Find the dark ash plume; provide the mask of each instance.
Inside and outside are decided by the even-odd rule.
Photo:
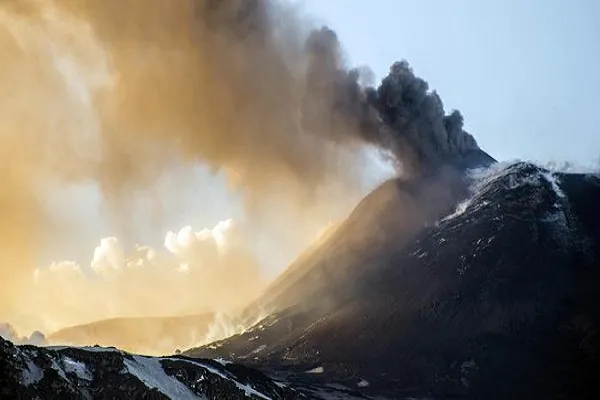
[[[235,172],[245,191],[252,197],[268,188],[274,179],[298,182],[305,189],[318,186],[331,179],[353,182],[356,166],[340,165],[341,153],[353,153],[365,142],[391,152],[405,173],[416,175],[457,159],[470,150],[479,149],[473,137],[463,130],[461,113],[456,111],[447,116],[437,92],[430,92],[427,82],[416,77],[406,61],[395,63],[378,88],[363,85],[364,71],[348,69],[343,59],[343,51],[335,33],[328,27],[307,32],[307,25],[278,2],[267,0],[182,0],[176,7],[166,1],[151,6],[141,1],[112,1],[74,0],[69,3],[90,22],[110,51],[114,69],[121,77],[117,86],[102,106],[110,112],[105,118],[104,146],[108,155],[100,165],[100,173],[109,190],[147,181],[164,167],[165,161],[156,156],[156,148],[170,148],[188,160],[206,162],[218,169]],[[140,69],[140,59],[148,62]]]
[[[329,128],[336,140],[353,139],[344,136],[356,134],[362,140],[391,152],[406,174],[410,176],[423,174],[447,164],[460,164],[469,152],[480,150],[473,136],[463,130],[463,116],[457,109],[446,115],[442,101],[436,91],[430,91],[428,83],[415,75],[408,62],[404,60],[393,64],[389,73],[377,88],[360,84],[360,79],[368,72],[355,69],[347,70],[341,60],[340,44],[335,33],[327,28],[312,32],[307,41],[309,59],[307,77],[308,82],[306,99],[303,116],[312,116],[304,121],[330,119]]]

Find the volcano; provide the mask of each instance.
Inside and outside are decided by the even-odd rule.
[[[396,60],[378,83],[369,68],[346,65],[350,55],[334,30],[318,24],[301,10],[276,0],[99,1],[0,1],[0,39],[2,55],[2,155],[0,255],[0,315],[24,327],[61,326],[65,319],[44,314],[46,301],[83,324],[47,336],[61,347],[16,345],[46,339],[40,331],[20,339],[8,320],[0,329],[0,399],[431,399],[593,398],[600,375],[600,211],[600,179],[597,175],[555,172],[528,162],[500,163],[480,148],[459,110],[447,110],[440,95],[403,60]],[[230,310],[245,285],[258,286],[256,254],[213,230],[195,232],[188,226],[165,242],[180,280],[167,280],[147,248],[139,262],[130,263],[114,237],[103,240],[92,261],[93,293],[100,296],[86,307],[108,306],[103,314],[121,318],[95,322],[70,306],[92,291],[67,289],[70,281],[48,280],[48,294],[37,297],[37,259],[69,236],[68,248],[83,247],[91,220],[74,227],[80,189],[89,196],[89,213],[105,214],[97,223],[125,234],[125,243],[147,236],[140,231],[185,213],[163,213],[163,203],[182,203],[191,183],[215,189],[196,180],[199,166],[237,189],[230,210],[248,220],[243,230],[277,230],[266,248],[274,255],[289,244],[291,248],[334,213],[330,211],[372,183],[384,168],[395,175],[366,196],[347,218],[310,247],[261,293],[249,292],[232,321],[241,333],[205,345],[224,317],[217,311]],[[461,67],[468,52],[456,52],[437,41],[414,51],[435,53],[441,66],[453,64],[446,83],[459,91],[481,85],[483,75]],[[493,112],[508,105],[503,123],[530,121],[527,101],[522,108],[495,101],[496,93],[481,89],[476,100]],[[399,17],[380,44],[390,50],[422,34],[394,35]],[[516,97],[536,91],[511,79],[517,71],[503,78]],[[437,32],[429,19],[422,24],[430,39],[450,33],[442,23]],[[171,309],[201,314],[182,316],[158,306],[175,304],[180,294],[185,303]],[[148,281],[121,272],[128,267],[150,272]],[[370,26],[359,14],[351,24],[359,34]],[[84,274],[78,263],[68,262],[57,270]],[[210,292],[212,274],[227,290]],[[376,16],[394,11],[384,5],[374,16],[377,27],[385,21]],[[210,213],[200,198],[193,212]],[[215,210],[224,209],[220,194],[213,199]],[[167,353],[156,358],[128,352]],[[249,243],[262,248],[262,233]],[[145,201],[154,194],[164,194],[159,201]],[[113,271],[128,280],[113,280]],[[113,293],[128,293],[123,302]],[[500,79],[492,68],[488,79]],[[211,298],[209,311],[201,299]]]
[[[383,184],[360,203],[346,221],[321,244],[309,250],[287,269],[243,315],[249,319],[259,311],[269,310],[269,316],[241,334],[172,357],[146,358],[108,349],[88,348],[39,348],[3,343],[1,385],[3,398],[53,397],[57,386],[74,397],[111,398],[116,390],[143,398],[181,398],[178,393],[201,398],[351,398],[488,398],[591,398],[600,375],[599,305],[600,283],[600,214],[596,208],[600,193],[600,177],[591,174],[555,173],[528,162],[506,164],[496,163],[464,172],[456,168],[443,169],[415,184],[394,179]],[[66,365],[66,358],[85,366],[85,374]]]
[[[364,393],[395,398],[430,396],[440,398],[582,398],[593,389],[598,372],[598,319],[600,216],[595,206],[600,196],[600,179],[592,175],[554,173],[527,162],[494,166],[481,176],[471,178],[471,193],[451,211],[447,209],[457,194],[447,188],[463,189],[460,177],[438,177],[409,188],[396,181],[389,181],[366,198],[326,244],[304,258],[267,291],[257,306],[273,310],[269,317],[245,333],[186,353],[190,356],[222,357],[256,367],[279,371],[298,384],[306,381],[337,382],[348,387],[364,386]],[[453,185],[439,185],[440,180],[454,180]]]

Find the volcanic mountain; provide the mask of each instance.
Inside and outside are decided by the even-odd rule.
[[[519,162],[463,171],[448,167],[415,183],[389,180],[364,199],[327,240],[298,259],[244,314],[249,318],[259,310],[270,310],[269,316],[242,334],[173,357],[149,358],[94,348],[39,348],[2,343],[2,398],[52,397],[62,393],[69,398],[112,398],[118,393],[145,398],[288,398],[490,398],[590,398],[600,377],[600,338],[598,334],[600,282],[600,212],[596,211],[600,192],[600,178],[590,174],[556,173],[529,163]]]
[[[554,173],[527,162],[496,166],[462,181],[461,175],[441,174],[412,187],[392,179],[367,197],[327,242],[298,262],[268,290],[256,306],[272,310],[269,317],[245,333],[186,353],[195,357],[221,357],[255,367],[276,370],[292,382],[321,379],[323,383],[334,381],[349,387],[364,386],[364,393],[395,398],[430,396],[438,398],[581,398],[592,391],[600,370],[598,325],[600,310],[597,300],[600,287],[600,213],[596,208],[600,193],[600,179],[593,175]],[[459,183],[470,181],[470,194],[452,210],[451,201],[464,186]]]

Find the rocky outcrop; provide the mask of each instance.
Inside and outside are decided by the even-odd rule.
[[[142,399],[237,399],[241,400],[256,399],[300,399],[306,397],[267,378],[262,374],[242,366],[210,360],[195,360],[180,356],[158,358],[138,356],[111,348],[92,347],[82,348],[45,348],[30,346],[16,346],[0,337],[0,398],[5,399]]]

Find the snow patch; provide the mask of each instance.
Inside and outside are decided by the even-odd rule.
[[[150,358],[138,356],[130,356],[133,358],[124,357],[124,363],[128,372],[136,377],[141,381],[149,388],[155,388],[171,399],[176,399],[180,400],[191,399],[195,400],[199,398],[189,388],[179,381],[165,373],[159,359]]]
[[[230,374],[229,376],[225,373],[214,368],[197,361],[189,360],[184,360],[184,361],[201,367],[208,371],[208,372],[230,381],[234,383],[238,389],[244,391],[245,395],[249,397],[254,396],[266,400],[272,400],[271,398],[259,392],[248,384],[244,384],[240,382],[235,379]]]
[[[513,171],[514,163],[498,163],[486,168],[481,168],[470,170],[467,173],[468,177],[473,181],[469,190],[471,194],[468,198],[459,203],[454,211],[450,214],[442,219],[441,222],[446,222],[455,218],[465,213],[474,202],[491,188],[491,184],[500,178],[504,177]],[[511,185],[515,185],[516,182],[511,181]]]
[[[26,363],[26,368],[22,372],[21,382],[22,382],[24,386],[29,386],[34,384],[38,382],[42,379],[44,374],[42,369],[38,366],[31,360],[27,358]]]
[[[262,345],[260,346],[251,352],[251,354],[257,354],[261,352],[267,348],[267,345]]]
[[[315,374],[322,374],[324,372],[324,368],[321,366],[319,367],[317,367],[310,370],[306,371],[306,373]]]
[[[544,173],[543,174],[544,178],[550,183],[555,193],[559,199],[566,199],[566,195],[562,189],[559,184],[559,179],[555,172],[548,171]]]
[[[63,369],[56,361],[57,360],[51,359],[52,367],[64,381],[71,383],[71,382],[66,375],[64,370]]]
[[[361,388],[364,388],[369,386],[369,382],[363,379],[361,381],[357,383],[357,386]]]
[[[442,219],[442,222],[445,222],[455,218],[463,214],[467,209],[471,203],[471,199],[467,199],[467,200],[460,202],[457,206],[454,212],[447,216]]]
[[[233,381],[235,382],[237,388],[243,390],[246,396],[249,397],[254,396],[267,400],[272,400],[272,399],[257,391],[249,385],[243,384],[237,381]]]
[[[76,361],[68,357],[64,357],[62,360],[63,368],[65,372],[75,374],[79,379],[91,381],[93,378],[88,370],[86,365],[82,362]]]
[[[481,198],[494,188],[494,184],[500,179],[506,178],[506,187],[509,189],[515,189],[525,186],[540,186],[543,178],[551,183],[554,190],[560,198],[564,198],[565,196],[557,182],[557,178],[555,174],[549,171],[538,168],[538,173],[519,176],[516,174],[523,168],[523,164],[514,163],[499,163],[487,168],[476,169],[468,171],[467,174],[472,181],[469,191],[471,194],[468,198],[458,204],[455,210],[450,214],[442,219],[441,222],[446,222],[455,218],[463,214],[474,205],[478,208],[489,205],[487,201],[477,202]]]

